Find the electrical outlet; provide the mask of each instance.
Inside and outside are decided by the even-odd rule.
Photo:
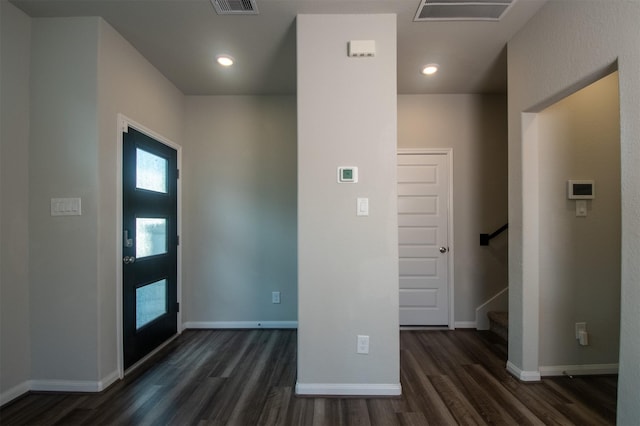
[[[275,291],[273,292],[272,293],[272,303],[275,304],[280,304],[280,293],[279,291]]]
[[[369,336],[367,335],[358,335],[357,338],[357,353],[360,354],[368,354],[369,352]]]
[[[575,337],[577,340],[580,339],[580,334],[581,332],[585,332],[587,331],[586,326],[587,326],[586,322],[577,322],[579,323],[575,323]]]

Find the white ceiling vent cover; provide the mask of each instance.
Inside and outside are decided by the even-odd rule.
[[[259,13],[257,7],[256,0],[211,0],[211,4],[212,3],[218,15],[254,15]]]
[[[420,0],[420,5],[415,16],[414,21],[497,21],[501,19],[516,0]]]

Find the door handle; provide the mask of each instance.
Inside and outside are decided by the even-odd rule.
[[[123,263],[128,264],[133,264],[135,262],[136,258],[133,256],[125,256],[123,259]]]
[[[440,253],[445,253],[449,251],[449,248],[447,247],[440,247],[439,249]]]
[[[133,239],[129,238],[129,232],[128,230],[124,230],[124,235],[123,239],[124,247],[131,248],[129,247],[133,247]]]

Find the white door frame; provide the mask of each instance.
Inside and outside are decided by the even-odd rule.
[[[156,133],[122,114],[117,114],[117,146],[116,187],[117,191],[116,204],[116,292],[117,366],[120,380],[124,377],[123,318],[123,309],[122,294],[123,279],[122,275],[123,239],[122,227],[123,219],[123,197],[122,184],[123,162],[123,133],[127,132],[129,127],[133,128],[138,131],[177,151],[177,166],[181,171],[182,147],[178,144]],[[177,301],[181,307],[177,315],[177,334],[182,333],[182,283],[181,279],[182,261],[182,243],[177,246]],[[181,179],[179,178],[177,184],[177,235],[182,236],[182,198]],[[129,368],[132,369],[144,361],[164,346],[163,344]]]
[[[453,243],[454,239],[453,216],[453,148],[398,148],[397,155],[423,154],[424,155],[445,155],[448,160],[449,171],[448,206],[448,245],[449,249],[448,270],[448,285],[449,297],[448,328],[452,330],[455,329],[454,300],[454,265],[455,247]]]

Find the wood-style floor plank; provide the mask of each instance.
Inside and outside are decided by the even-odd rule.
[[[299,397],[295,396],[297,333],[293,330],[191,330],[185,332],[145,364],[100,394],[32,393],[0,408],[0,424],[5,425],[225,425],[252,426],[308,425],[313,426],[488,425],[542,424],[555,425],[602,425],[615,424],[617,376],[609,376],[544,378],[540,383],[522,383],[505,371],[506,346],[487,333],[468,330],[402,331],[400,343],[402,396],[394,398],[323,398]]]

